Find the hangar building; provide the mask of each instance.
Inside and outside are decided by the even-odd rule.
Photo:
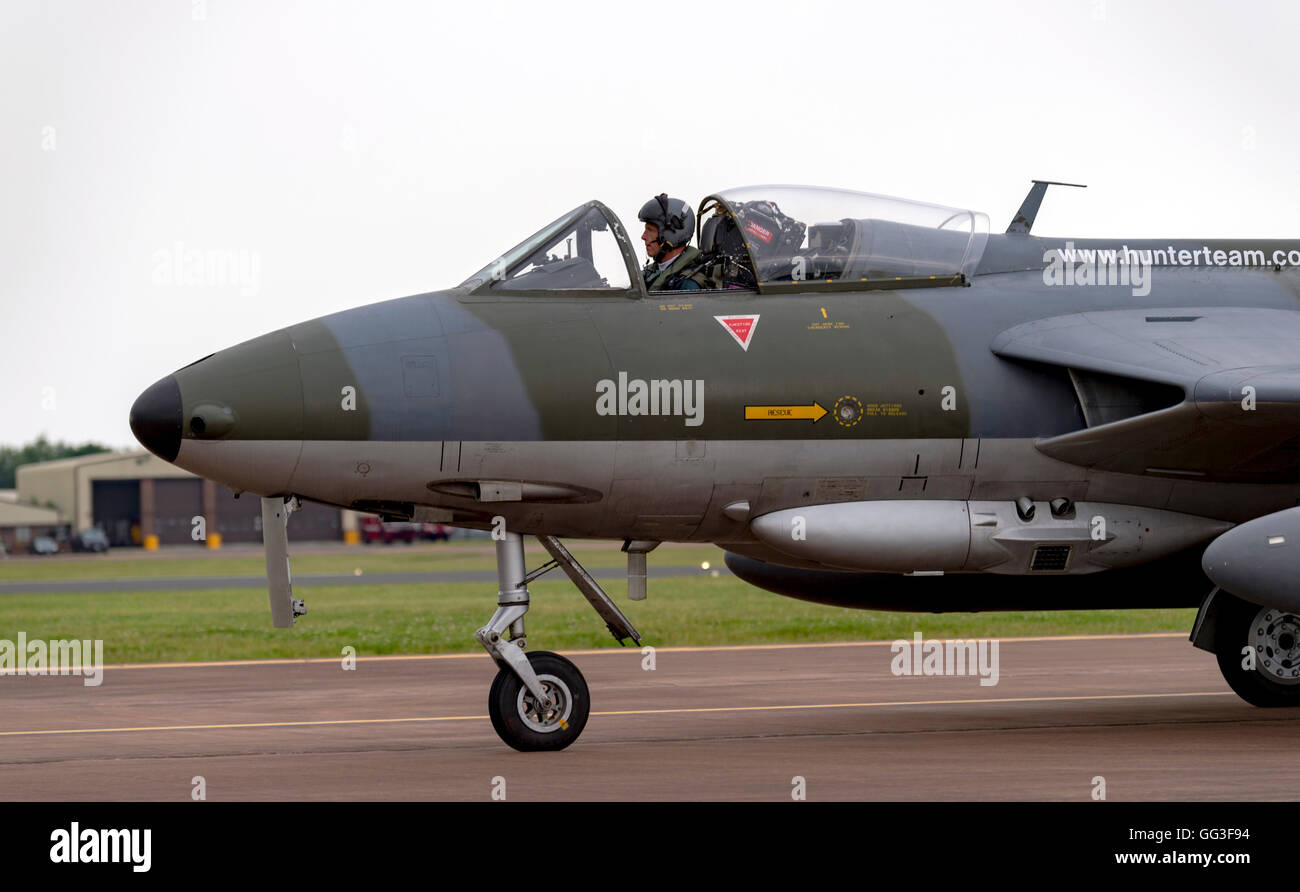
[[[42,535],[55,526],[70,534],[96,525],[104,530],[112,547],[142,545],[148,536],[156,536],[159,544],[202,543],[194,538],[195,519],[201,517],[208,533],[219,532],[223,542],[261,542],[261,500],[252,494],[238,499],[226,488],[170,464],[144,450],[95,454],[17,467],[17,502],[0,506],[0,538],[8,533],[16,542],[25,526],[29,535]],[[290,536],[297,541],[356,541],[357,519],[356,513],[306,502],[290,522]]]

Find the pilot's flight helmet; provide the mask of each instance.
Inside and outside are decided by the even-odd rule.
[[[670,198],[665,194],[661,194],[643,204],[637,218],[646,223],[654,223],[658,228],[660,241],[669,251],[688,244],[694,232],[695,224],[695,216],[690,206],[680,199]]]

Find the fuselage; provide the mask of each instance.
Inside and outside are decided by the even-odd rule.
[[[372,304],[292,326],[207,357],[154,385],[135,409],[162,419],[140,439],[169,461],[235,489],[265,496],[286,495],[396,516],[424,515],[485,529],[499,516],[513,531],[561,536],[715,542],[742,553],[765,555],[749,527],[749,518],[800,506],[876,500],[1091,501],[1139,506],[1235,523],[1296,504],[1300,486],[1215,482],[1103,471],[1048,458],[1034,442],[1086,427],[1078,396],[1065,369],[1001,359],[989,347],[1000,333],[1028,321],[1089,311],[1138,307],[1170,310],[1233,306],[1293,310],[1300,306],[1300,271],[1289,266],[1231,267],[1214,264],[1215,251],[1246,247],[1288,255],[1300,242],[1066,240],[1007,235],[990,237],[979,268],[965,285],[774,294],[743,291],[655,293],[642,298],[474,293],[460,288]],[[1131,284],[1047,284],[1048,254],[1067,246],[1201,252],[1209,265],[1155,266],[1140,297]],[[754,316],[744,344],[717,317]]]

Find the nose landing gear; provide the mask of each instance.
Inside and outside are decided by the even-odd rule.
[[[500,667],[489,692],[489,714],[494,728],[503,741],[519,751],[546,751],[563,749],[577,739],[587,723],[590,707],[589,689],[580,671],[572,662],[556,653],[541,651],[524,654],[526,639],[524,617],[530,607],[527,583],[559,565],[596,609],[620,645],[626,637],[639,643],[640,635],[603,590],[558,540],[549,536],[538,537],[553,559],[531,574],[525,571],[523,540],[519,534],[509,533],[496,543],[499,586],[497,612],[475,636]]]

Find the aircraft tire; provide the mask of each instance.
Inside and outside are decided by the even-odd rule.
[[[1215,628],[1216,657],[1224,679],[1241,698],[1257,707],[1300,707],[1300,617],[1274,608],[1263,607],[1220,592],[1220,597],[1228,596],[1220,609]],[[1254,651],[1255,668],[1245,668],[1247,647]]]
[[[589,716],[590,702],[588,689],[582,674],[571,661],[553,652],[539,651],[526,654],[530,663],[546,691],[559,695],[554,712],[537,710],[534,699],[513,671],[503,668],[499,670],[489,692],[489,712],[493,727],[504,742],[518,751],[558,751],[570,745],[582,732]]]

